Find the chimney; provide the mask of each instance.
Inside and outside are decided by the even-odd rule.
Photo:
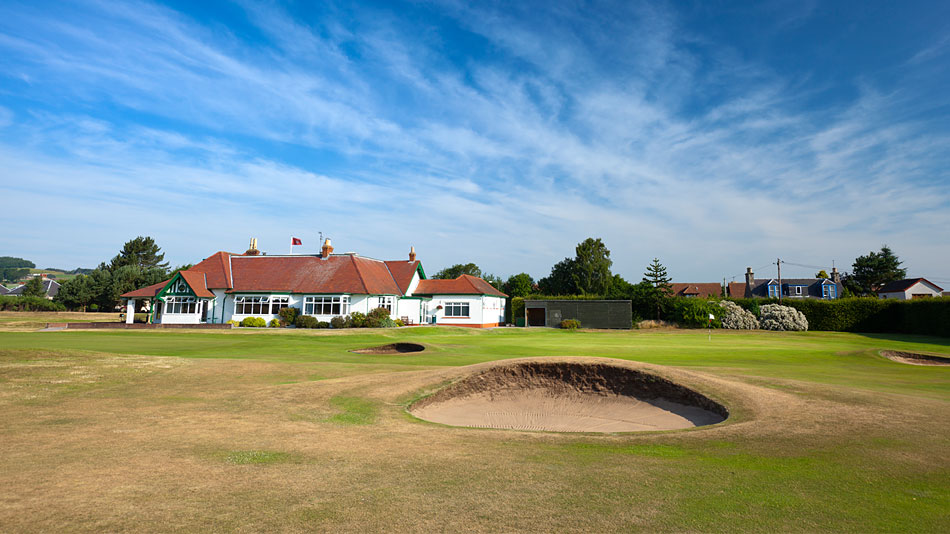
[[[257,238],[251,238],[250,241],[248,250],[247,250],[244,255],[253,256],[261,254],[257,247]]]
[[[751,291],[754,286],[754,275],[752,271],[751,267],[747,267],[747,270],[745,274],[745,279],[747,288]]]
[[[836,284],[840,284],[841,282],[841,275],[839,271],[838,271],[836,267],[833,267],[831,274],[831,280]]]
[[[409,262],[414,262],[416,258],[416,253],[413,246],[412,245],[409,254]]]
[[[333,248],[331,244],[331,239],[327,238],[324,243],[321,250],[321,255],[322,259],[327,259],[332,252],[333,252]]]

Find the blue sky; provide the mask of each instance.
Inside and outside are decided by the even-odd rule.
[[[0,194],[3,200],[0,254],[27,257],[42,267],[96,266],[136,235],[153,235],[173,264],[196,262],[218,250],[244,251],[251,236],[269,253],[287,253],[292,234],[304,240],[298,252],[316,252],[319,231],[333,238],[336,249],[387,259],[404,257],[414,245],[429,272],[469,260],[502,277],[526,270],[538,279],[588,235],[604,238],[616,271],[634,282],[657,256],[677,281],[715,281],[740,276],[749,265],[768,276],[776,256],[800,265],[849,268],[855,257],[889,244],[904,261],[910,275],[950,282],[950,3],[940,2],[481,2],[276,3],[236,2],[5,2],[0,20]],[[812,275],[814,268],[787,265],[785,276]]]

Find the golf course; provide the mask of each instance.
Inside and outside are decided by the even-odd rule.
[[[377,531],[446,532],[950,532],[950,366],[894,360],[887,354],[950,356],[950,339],[907,335],[669,329],[608,331],[502,328],[484,330],[447,327],[331,330],[284,329],[35,331],[43,326],[7,312],[0,320],[0,530],[7,532],[354,532]],[[663,380],[724,409],[711,424],[676,430],[624,432],[560,432],[446,425],[415,417],[410,407],[467,378],[506,362],[594,363]],[[425,350],[363,350],[413,343]]]

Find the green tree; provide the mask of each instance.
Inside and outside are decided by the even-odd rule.
[[[634,286],[621,277],[619,274],[613,275],[609,290],[607,292],[604,296],[606,299],[615,300],[626,300],[631,298]]]
[[[16,281],[28,275],[31,268],[35,267],[34,263],[28,260],[22,258],[6,256],[0,257],[0,279],[8,281]]]
[[[871,252],[867,255],[858,257],[852,265],[852,272],[848,278],[848,286],[855,293],[861,295],[869,295],[887,283],[905,278],[907,270],[900,267],[901,262],[888,246],[884,245],[879,253]]]
[[[42,281],[39,276],[32,277],[26,284],[20,296],[27,297],[46,297],[46,292],[44,289]]]
[[[483,279],[487,282],[493,287],[498,290],[504,292],[504,281],[499,277],[493,274],[488,274],[483,276]]]
[[[89,277],[84,275],[79,275],[62,283],[57,294],[54,298],[54,301],[59,302],[70,309],[78,309],[85,313],[87,307],[92,301],[94,296],[90,282]]]
[[[121,267],[129,265],[137,266],[142,269],[149,269],[156,268],[161,269],[167,274],[169,263],[163,262],[165,253],[160,253],[160,248],[151,237],[139,236],[125,243],[119,254],[112,259],[107,269],[113,271]]]
[[[533,291],[534,281],[531,276],[526,273],[521,273],[510,276],[504,285],[504,292],[513,298],[516,297],[524,297],[531,294]]]
[[[655,311],[656,320],[660,320],[661,312],[664,309],[667,302],[672,296],[672,291],[671,280],[667,275],[667,269],[659,262],[658,258],[654,258],[653,262],[648,266],[642,281],[650,283],[653,288],[653,293],[651,297]]]
[[[604,295],[608,291],[612,277],[610,270],[613,261],[609,258],[610,252],[600,238],[588,238],[577,245],[573,276],[576,288],[583,295]]]
[[[830,278],[828,274],[825,270],[820,270],[819,272],[815,274],[815,278],[824,279],[828,279]]]
[[[432,278],[437,279],[454,279],[464,274],[467,274],[472,276],[481,277],[482,275],[481,269],[475,263],[468,263],[466,264],[457,264],[437,272]]]
[[[578,294],[578,290],[574,278],[574,274],[576,262],[571,258],[566,258],[553,266],[550,275],[538,281],[540,292],[546,295],[562,296]]]

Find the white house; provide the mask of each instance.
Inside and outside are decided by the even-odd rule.
[[[890,282],[877,291],[879,299],[890,299],[905,300],[934,297],[941,297],[944,289],[923,278],[914,278]]]
[[[353,253],[335,254],[328,238],[319,255],[263,255],[257,250],[255,239],[245,254],[219,252],[166,281],[121,295],[134,310],[136,301],[147,300],[150,305],[150,322],[172,324],[222,323],[232,320],[239,321],[248,317],[277,318],[280,308],[295,307],[303,314],[325,321],[355,312],[367,313],[378,307],[389,309],[392,318],[401,318],[412,324],[431,324],[473,327],[492,327],[504,324],[506,296],[481,278],[465,275],[453,280],[428,280],[412,249],[407,260],[382,261]],[[126,321],[131,322],[133,314],[128,312]]]

